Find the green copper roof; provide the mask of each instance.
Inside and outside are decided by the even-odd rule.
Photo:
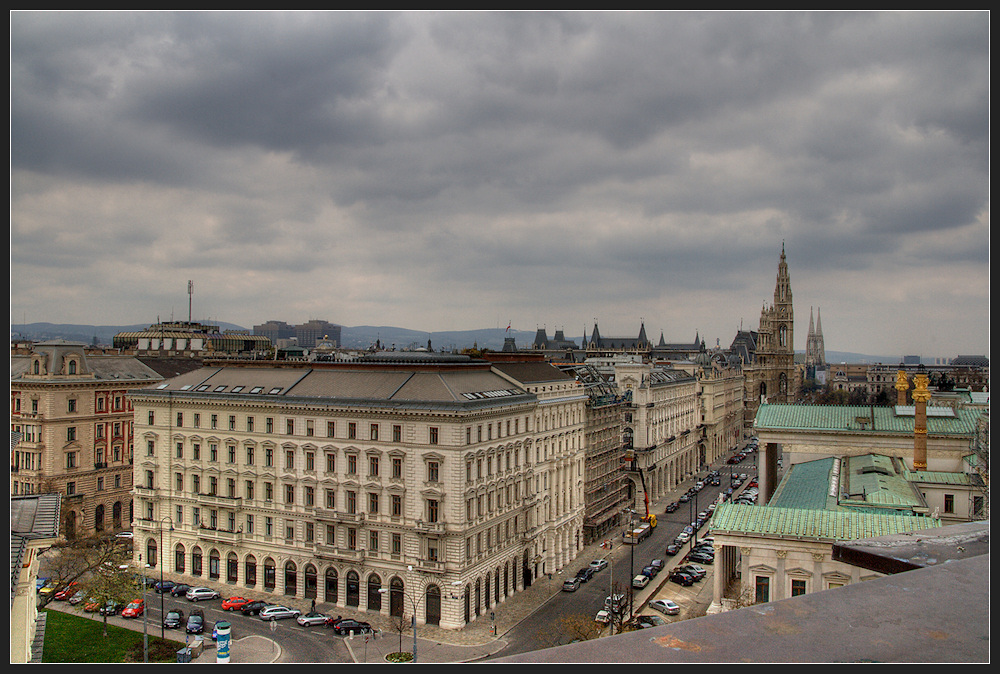
[[[728,534],[726,533],[811,539],[822,541],[836,541],[853,540],[904,533],[940,527],[940,520],[922,516],[844,511],[812,510],[726,503],[721,505],[715,510],[710,525],[711,533]]]
[[[837,508],[836,494],[831,498],[829,494],[831,477],[831,473],[838,460],[832,457],[792,465],[782,480],[768,504],[775,507],[823,510]]]
[[[827,431],[912,435],[914,428],[913,407],[888,407],[816,405],[761,404],[758,410],[754,424],[758,431],[774,430]],[[972,408],[928,407],[927,434],[942,436],[970,436],[974,434],[979,411]]]

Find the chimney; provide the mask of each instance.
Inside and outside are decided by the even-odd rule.
[[[913,462],[915,471],[926,471],[927,467],[927,402],[932,397],[928,389],[928,377],[922,370],[914,377],[914,390],[912,396],[915,408],[914,449],[914,457]]]

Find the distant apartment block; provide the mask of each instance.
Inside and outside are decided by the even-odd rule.
[[[272,342],[267,337],[251,334],[247,331],[221,330],[215,325],[179,321],[155,324],[141,331],[123,332],[116,334],[113,340],[113,346],[118,349],[126,350],[136,355],[183,356],[199,357],[265,353],[271,350]]]
[[[281,340],[289,340],[294,339],[297,345],[304,348],[314,348],[321,342],[329,342],[337,346],[341,346],[341,326],[322,320],[315,319],[299,325],[292,326],[282,321],[268,321],[253,328],[254,335],[265,336],[274,344],[278,345]]]

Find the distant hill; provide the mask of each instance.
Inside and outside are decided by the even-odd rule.
[[[390,326],[342,326],[341,337],[342,345],[347,348],[366,348],[378,342],[384,348],[409,349],[426,348],[429,340],[434,351],[450,351],[476,347],[498,351],[503,347],[505,336],[513,337],[518,348],[524,348],[533,343],[535,331],[506,330],[502,328],[454,331],[425,332]],[[41,323],[11,324],[11,338],[18,337],[38,341],[60,339],[105,345],[111,345],[114,335],[120,332],[137,331],[147,328],[149,324],[126,325],[122,326]],[[872,363],[897,364],[902,360],[902,356],[874,356],[850,352],[826,351],[826,357],[829,364],[850,363]],[[203,320],[198,322],[219,326],[220,330],[250,330],[238,325],[214,321]],[[578,344],[582,338],[571,338]]]

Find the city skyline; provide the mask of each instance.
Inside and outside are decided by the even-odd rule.
[[[187,317],[187,281],[194,281],[194,315],[249,326],[274,318],[293,324],[320,317],[342,325],[396,325],[427,332],[492,327],[589,333],[596,321],[605,335],[635,335],[641,322],[652,339],[729,344],[738,328],[757,330],[762,304],[771,304],[779,253],[786,247],[796,314],[794,347],[804,349],[810,306],[822,311],[826,348],[870,353],[989,354],[989,12],[778,13],[497,13],[11,12],[11,322],[128,324]]]

